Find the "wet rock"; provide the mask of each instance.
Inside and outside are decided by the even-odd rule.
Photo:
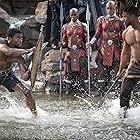
[[[3,9],[0,7],[0,17],[3,19],[8,20],[10,17],[8,13]]]
[[[0,19],[0,36],[2,37],[6,37],[7,30],[9,29],[10,25],[7,21],[1,18]]]
[[[45,23],[47,16],[48,5],[48,1],[43,1],[45,2],[39,2],[35,10],[35,16],[36,14],[35,19],[40,23]]]
[[[42,70],[44,74],[45,72],[46,82],[46,91],[55,93],[56,91],[58,94],[59,88],[60,73],[58,72],[60,72],[59,65],[60,55],[60,51],[58,50],[54,50],[52,49],[46,53],[45,59],[42,63],[41,68],[41,72]]]
[[[23,48],[31,48],[36,45],[39,35],[40,29],[40,24],[36,21],[34,16],[29,17],[23,24],[22,24],[20,28],[23,34],[24,40],[23,44]]]
[[[11,4],[12,10],[14,14],[19,15],[34,14],[34,11],[37,4],[37,1],[35,0],[23,0],[25,1],[21,0],[12,0],[10,4]]]
[[[4,0],[6,1],[0,1],[0,7],[4,9],[6,11],[7,11],[8,14],[12,15],[12,11],[10,3],[10,0],[8,1]]]
[[[9,21],[8,20],[10,17],[8,13],[0,7],[0,36],[2,37],[6,37],[7,30],[9,29],[10,25]]]
[[[42,64],[42,71],[48,71],[55,72],[59,71],[59,66],[60,54],[59,50],[51,50],[47,52],[46,55],[44,62]]]

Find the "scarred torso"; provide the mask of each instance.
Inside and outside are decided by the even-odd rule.
[[[130,26],[125,30],[124,35],[124,39],[127,44],[131,47],[131,54],[132,58],[139,60],[140,60],[140,30],[133,30],[135,29],[131,27],[133,26]]]

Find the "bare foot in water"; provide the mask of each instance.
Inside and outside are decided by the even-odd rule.
[[[38,113],[37,114],[37,110],[33,111],[32,110],[32,114],[34,118],[36,118]]]

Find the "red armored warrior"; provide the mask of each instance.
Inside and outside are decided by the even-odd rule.
[[[99,47],[100,52],[102,56],[103,61],[103,65],[110,66],[112,66],[113,62],[113,58],[115,57],[118,61],[120,61],[121,47],[121,43],[122,37],[121,39],[121,34],[124,28],[123,23],[118,16],[114,15],[113,17],[106,16],[102,17],[99,18],[97,26],[97,30],[95,34],[95,38],[98,39],[100,38]]]
[[[78,11],[76,8],[72,8],[70,11],[70,15],[71,21],[65,25],[64,24],[62,35],[62,41],[63,45],[67,46],[68,47],[68,51],[65,55],[64,60],[64,79],[67,79],[68,77],[68,73],[76,73],[79,75],[78,78],[82,77],[83,80],[87,79],[87,75],[86,71],[87,67],[87,57],[85,45],[87,36],[87,32],[85,24],[79,21],[78,18]]]
[[[100,69],[99,77],[98,78],[103,81],[108,79],[108,77],[112,74],[110,74],[113,69],[115,72],[116,73],[118,69],[120,60],[120,57],[122,45],[122,39],[121,35],[123,30],[124,30],[124,24],[123,22],[115,13],[116,6],[114,1],[109,1],[106,5],[107,16],[101,16],[97,21],[97,25],[96,32],[94,36],[90,42],[93,43],[96,41],[98,41],[98,52],[96,61]],[[110,80],[111,76],[109,79]]]

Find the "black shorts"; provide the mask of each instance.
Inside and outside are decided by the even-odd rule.
[[[19,83],[21,83],[17,77],[16,77],[12,71],[8,71],[7,73],[0,73],[0,84],[7,88],[10,92],[14,91],[13,88]]]

